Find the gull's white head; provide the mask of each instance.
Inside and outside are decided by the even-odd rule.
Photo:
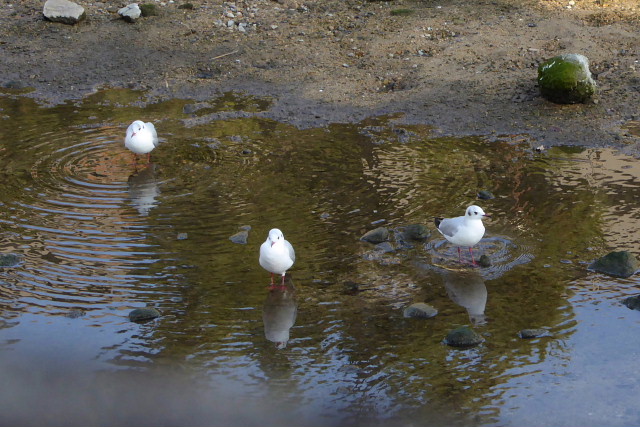
[[[145,129],[145,125],[143,121],[137,120],[131,124],[132,133],[132,137],[136,135],[136,134],[144,129]]]
[[[486,214],[483,210],[483,209],[476,205],[470,205],[466,210],[465,217],[469,219],[476,219],[481,220],[485,217],[490,217],[490,215]]]
[[[284,242],[284,236],[281,230],[277,229],[273,228],[275,229],[271,229],[268,236],[268,240],[271,242],[271,246],[279,242]]]

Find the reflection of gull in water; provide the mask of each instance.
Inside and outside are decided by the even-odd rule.
[[[485,324],[485,317],[484,313],[487,300],[487,289],[481,275],[474,271],[453,271],[445,270],[443,273],[444,284],[448,295],[452,301],[466,309],[468,313],[470,320],[473,324]]]
[[[295,290],[290,276],[286,276],[285,285],[271,288],[264,303],[263,310],[263,317],[265,337],[270,341],[275,342],[278,349],[285,348],[289,339],[290,329],[295,323],[297,312],[297,302],[295,296]]]
[[[139,172],[132,174],[128,180],[128,190],[131,203],[138,211],[142,215],[147,215],[152,207],[156,206],[156,197],[160,194],[158,183],[155,178],[155,165],[151,163],[148,167]]]

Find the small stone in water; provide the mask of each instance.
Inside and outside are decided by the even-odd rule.
[[[177,240],[186,240],[188,238],[188,234],[185,232],[181,232],[183,233],[178,233],[177,238]]]
[[[345,281],[343,285],[343,293],[349,295],[355,295],[360,292],[360,284],[350,281]]]
[[[395,248],[392,246],[390,242],[386,241],[376,245],[375,248],[376,251],[384,253],[388,253],[395,252]]]
[[[489,200],[495,198],[495,196],[490,191],[486,190],[482,190],[478,192],[477,197],[480,199],[485,200]]]
[[[479,258],[478,263],[479,265],[484,268],[490,267],[492,264],[490,257],[485,254],[484,254]]]
[[[537,329],[524,329],[519,332],[519,336],[523,339],[529,339],[536,338],[548,335],[548,331],[545,329],[539,328],[535,328]]]
[[[412,224],[405,227],[403,235],[406,239],[415,240],[422,240],[426,239],[431,236],[431,232],[424,224]]]
[[[469,347],[477,345],[483,342],[484,340],[479,334],[472,329],[466,326],[464,326],[455,329],[449,332],[446,337],[444,341],[447,345],[455,347]]]
[[[138,308],[131,311],[128,316],[130,321],[135,322],[140,322],[154,319],[160,316],[160,312],[156,309],[151,307],[146,307],[142,308]]]
[[[627,278],[634,274],[638,269],[638,261],[634,255],[627,251],[614,251],[598,259],[589,265],[588,269],[613,276]]]
[[[10,254],[0,254],[0,267],[14,267],[20,264],[21,259],[18,255],[9,253]]]
[[[363,235],[360,239],[371,243],[376,244],[381,243],[387,240],[389,236],[389,232],[387,228],[383,227],[378,227],[377,229],[371,230]]]
[[[247,244],[248,242],[248,230],[242,230],[229,237],[229,241],[230,239],[233,243],[240,244]]]
[[[403,314],[405,318],[430,318],[435,317],[438,313],[437,309],[425,303],[414,303],[404,309]]]
[[[639,310],[640,312],[640,295],[636,295],[638,296],[629,297],[623,300],[622,302],[624,305],[630,309],[635,310]]]
[[[78,309],[71,309],[66,315],[67,318],[74,319],[84,316],[86,314],[85,311]]]

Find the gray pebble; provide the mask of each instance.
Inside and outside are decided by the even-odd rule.
[[[438,314],[438,310],[430,305],[421,302],[419,303],[414,303],[404,309],[403,314],[405,318],[430,318],[435,316]]]

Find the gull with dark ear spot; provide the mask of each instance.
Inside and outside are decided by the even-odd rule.
[[[270,231],[266,241],[261,245],[260,250],[259,262],[262,267],[271,273],[271,286],[274,287],[274,275],[278,274],[282,276],[282,285],[284,287],[286,271],[292,266],[295,261],[295,252],[291,244],[284,237],[283,232],[276,228]]]
[[[153,124],[149,122],[146,123],[140,120],[135,120],[127,129],[124,143],[126,147],[134,153],[134,162],[137,161],[137,154],[147,154],[147,161],[150,162],[150,152],[157,147],[159,143],[156,130]]]
[[[491,217],[487,214],[479,206],[473,205],[467,208],[464,216],[452,218],[435,218],[435,224],[439,232],[451,243],[458,246],[459,259],[461,263],[461,246],[469,247],[469,251],[472,259],[472,263],[476,265],[473,255],[472,246],[476,245],[482,238],[485,232],[485,228],[481,220],[485,217]]]

